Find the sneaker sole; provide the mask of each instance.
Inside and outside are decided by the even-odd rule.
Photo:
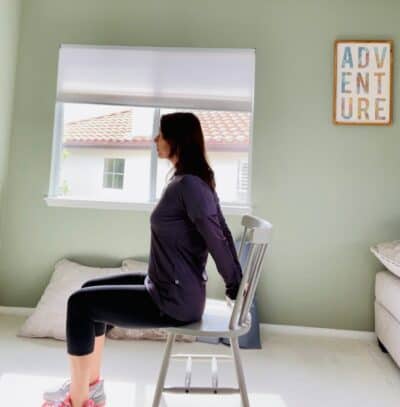
[[[51,402],[47,401],[43,403],[41,407],[53,407],[55,406],[54,402]],[[104,402],[100,402],[102,403],[96,404],[95,403],[94,407],[104,407],[106,403]]]

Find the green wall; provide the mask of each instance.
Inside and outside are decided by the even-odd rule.
[[[4,197],[4,186],[7,173],[9,147],[11,131],[13,103],[15,76],[17,57],[20,9],[20,0],[0,0],[0,60],[1,64],[0,73],[0,248],[1,246],[3,237],[1,223],[1,213],[2,201]]]
[[[331,123],[334,39],[394,39],[395,74],[397,70],[396,46],[400,38],[400,3],[396,1],[314,0],[203,1],[181,0],[156,1],[108,0],[63,1],[53,0],[24,0],[22,9],[15,110],[11,143],[7,198],[4,209],[3,244],[0,267],[0,304],[14,306],[35,306],[51,275],[55,261],[65,256],[92,265],[117,266],[124,257],[149,255],[149,212],[47,207],[43,199],[48,190],[56,82],[57,54],[60,43],[106,44],[141,46],[256,47],[256,80],[252,186],[254,213],[271,221],[275,227],[274,240],[268,254],[258,293],[258,304],[262,322],[366,330],[373,330],[373,288],[375,272],[381,268],[369,251],[369,245],[399,237],[400,219],[399,161],[400,138],[397,120],[398,105],[394,102],[394,123],[391,127],[365,126],[336,126]],[[222,293],[221,278],[213,272],[209,283],[209,296]],[[226,216],[234,235],[240,230],[240,216]],[[394,101],[398,100],[399,92],[395,82]]]

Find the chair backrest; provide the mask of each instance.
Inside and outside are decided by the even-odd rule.
[[[239,261],[243,253],[244,245],[248,244],[248,250],[245,263],[242,266],[243,277],[234,304],[232,314],[230,321],[230,329],[235,329],[247,325],[249,312],[259,280],[266,250],[270,242],[272,233],[272,224],[265,220],[253,215],[245,214],[242,218],[241,224],[245,227],[241,238],[238,255]],[[247,284],[247,290],[244,289]]]

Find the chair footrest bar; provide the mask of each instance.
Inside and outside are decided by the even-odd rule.
[[[190,384],[191,380],[192,368],[192,357],[189,356],[187,359],[186,369],[185,380],[185,388],[186,392],[189,392]]]
[[[238,388],[222,387],[218,388],[217,393],[215,393],[215,389],[213,388],[196,386],[198,387],[190,387],[189,392],[189,393],[206,394],[235,394],[240,393],[240,389]],[[163,388],[163,392],[172,393],[187,393],[186,388],[184,387],[176,387],[170,386],[172,387],[165,387]]]
[[[211,361],[211,382],[214,393],[217,393],[218,389],[218,372],[217,361],[216,357],[213,357]]]
[[[220,360],[221,361],[232,361],[233,357],[229,355],[208,354],[173,354],[169,357],[176,359],[185,359],[189,357],[193,359],[200,360],[207,360],[215,358]]]

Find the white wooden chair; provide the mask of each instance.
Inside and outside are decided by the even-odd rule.
[[[238,337],[248,332],[251,326],[251,315],[249,311],[255,294],[262,268],[263,261],[266,250],[271,238],[272,225],[267,221],[255,216],[246,214],[242,218],[241,223],[244,229],[239,248],[238,256],[240,260],[244,245],[248,241],[249,249],[246,262],[242,268],[243,276],[235,302],[229,299],[221,300],[207,298],[204,312],[201,321],[178,327],[167,327],[168,335],[162,363],[153,400],[152,407],[159,407],[160,400],[163,392],[184,393],[240,393],[243,407],[249,407],[249,402],[239,350]],[[194,336],[223,337],[229,338],[232,352],[232,356],[219,354],[171,354],[173,342],[177,334],[181,334]],[[190,387],[192,360],[200,361],[211,360],[211,387]],[[164,387],[170,358],[177,359],[187,359],[184,387]],[[222,361],[233,361],[235,365],[239,388],[218,388],[218,377],[217,362],[218,358]]]

